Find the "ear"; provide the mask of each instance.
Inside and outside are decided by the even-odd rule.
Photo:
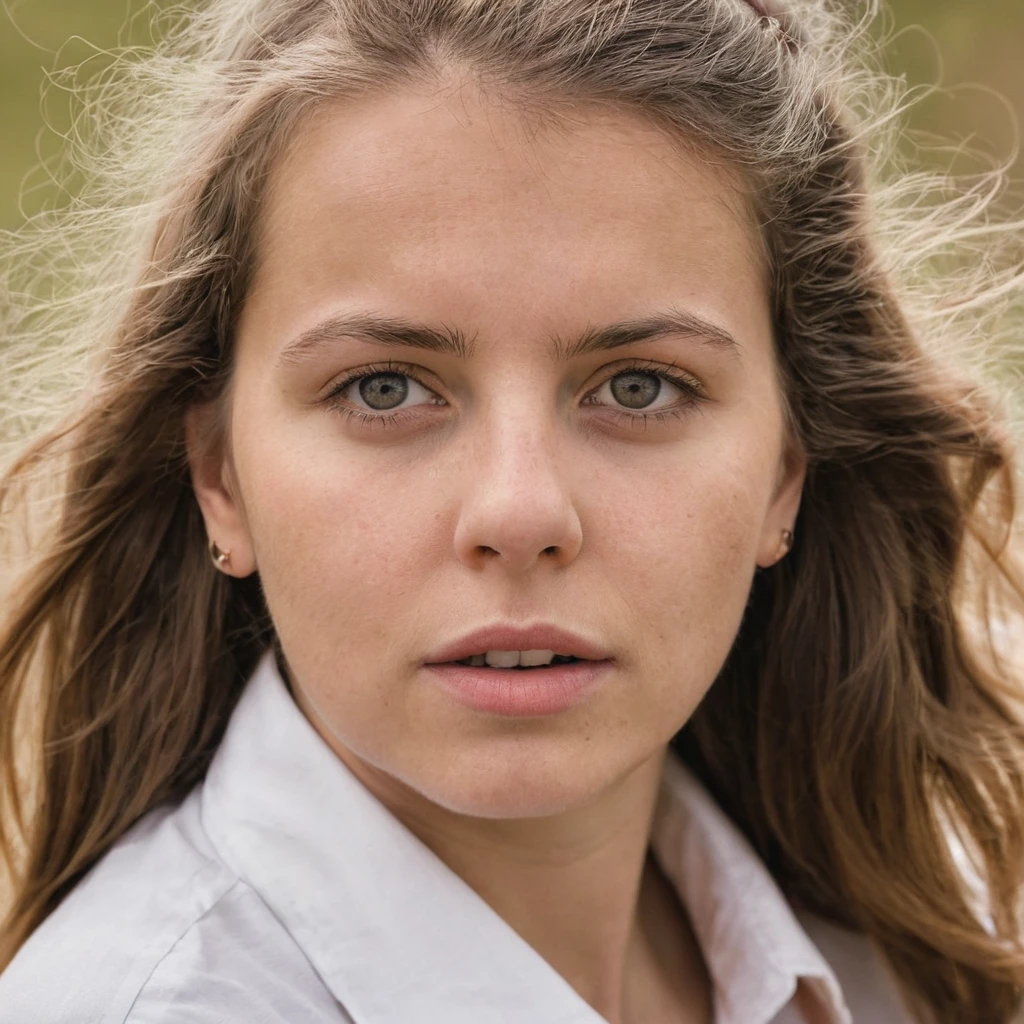
[[[220,550],[230,554],[221,571],[240,578],[250,575],[256,570],[254,550],[230,459],[226,438],[228,433],[218,423],[219,405],[215,402],[191,405],[185,413],[185,441],[192,484],[205,524],[209,540],[214,541]]]
[[[758,550],[757,565],[762,568],[768,568],[785,556],[787,550],[783,543],[782,535],[784,529],[794,530],[806,475],[806,456],[794,441],[788,441],[780,462],[774,495],[766,515]]]

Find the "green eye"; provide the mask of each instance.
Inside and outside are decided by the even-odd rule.
[[[358,390],[362,399],[371,408],[381,411],[390,410],[402,404],[409,392],[406,375],[390,372],[373,374],[358,379]]]
[[[616,401],[630,409],[643,409],[657,399],[662,388],[662,381],[657,375],[649,371],[628,371],[609,379],[610,390]]]

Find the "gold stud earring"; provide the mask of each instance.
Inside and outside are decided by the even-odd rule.
[[[221,551],[218,547],[215,541],[210,540],[209,550],[211,558],[216,568],[223,571],[225,565],[229,562],[230,556],[230,551]]]
[[[782,529],[782,537],[778,559],[780,559],[786,555],[792,546],[793,538],[793,532],[788,529]]]

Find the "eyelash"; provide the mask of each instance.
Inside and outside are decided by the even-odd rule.
[[[632,412],[622,409],[609,409],[618,423],[624,421],[634,426],[639,425],[646,427],[648,421],[663,422],[672,418],[681,419],[698,410],[707,397],[698,383],[693,378],[666,370],[664,364],[656,364],[641,360],[633,360],[605,378],[588,394],[587,399],[608,381],[632,370],[644,370],[676,386],[688,396],[682,403],[653,413]],[[432,390],[422,382],[407,364],[387,362],[363,367],[337,382],[323,400],[344,415],[370,425],[385,428],[404,418],[412,411],[407,409],[396,413],[369,413],[344,403],[340,396],[353,382],[382,373],[398,374],[409,377],[428,390]]]

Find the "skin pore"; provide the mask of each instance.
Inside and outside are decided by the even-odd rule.
[[[594,109],[544,131],[467,84],[448,92],[415,90],[325,105],[304,123],[273,173],[260,239],[259,266],[238,325],[227,440],[207,446],[214,409],[193,407],[187,424],[193,480],[209,534],[231,556],[227,571],[240,578],[258,570],[300,707],[342,760],[382,802],[476,890],[609,1022],[710,1021],[711,984],[686,915],[646,851],[666,747],[710,687],[736,635],[756,567],[777,561],[781,531],[796,522],[804,463],[785,443],[764,268],[735,182],[634,115]],[[512,718],[472,711],[441,690],[422,666],[429,651],[493,623],[554,623],[608,648],[615,662],[602,687],[558,714]],[[359,314],[419,323],[457,335],[467,352],[428,350],[313,329],[325,319]],[[704,318],[736,341],[683,329],[580,356],[565,352],[589,330],[668,311]],[[374,396],[373,374],[405,398],[393,409]],[[644,408],[623,404],[632,392],[651,397]]]

